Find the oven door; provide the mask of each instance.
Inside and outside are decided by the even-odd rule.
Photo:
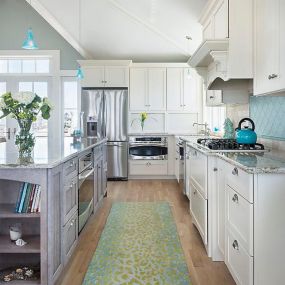
[[[166,145],[158,144],[152,144],[149,143],[145,144],[130,144],[129,149],[129,158],[133,160],[166,160],[167,158],[168,153],[168,149]]]
[[[94,199],[94,169],[91,165],[90,167],[86,169],[81,173],[79,175],[79,211],[78,209],[79,215],[79,233],[87,222],[89,220],[88,219],[92,213],[94,208],[93,197]]]

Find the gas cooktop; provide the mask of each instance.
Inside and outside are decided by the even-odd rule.
[[[231,139],[219,139],[199,138],[201,139],[197,139],[197,143],[209,149],[209,150],[224,151],[265,151],[264,146],[264,145],[258,143],[254,144],[240,144],[235,141],[237,140]]]

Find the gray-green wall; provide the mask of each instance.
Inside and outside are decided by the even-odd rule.
[[[35,35],[35,39],[40,49],[45,50],[60,50],[61,58],[61,70],[68,70],[77,69],[77,64],[76,60],[83,59],[81,55],[63,38],[33,9],[29,5],[25,0],[0,0],[0,50],[16,50],[21,49],[28,27],[31,26]]]

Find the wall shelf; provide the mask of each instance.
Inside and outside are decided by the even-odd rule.
[[[15,213],[15,204],[0,204],[0,218],[38,218],[40,217],[40,213]]]
[[[12,253],[10,254],[19,253],[40,253],[40,237],[39,235],[31,236],[24,236],[23,239],[28,243],[24,246],[20,247],[15,245],[15,243],[11,242],[10,239],[9,235],[0,235],[0,253]]]

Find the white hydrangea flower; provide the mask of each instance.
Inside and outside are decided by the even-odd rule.
[[[1,110],[6,108],[7,107],[4,101],[4,98],[2,97],[0,97],[0,108]]]
[[[23,92],[20,92],[12,94],[12,98],[22,104],[28,105],[29,104],[33,101],[35,97],[35,93],[27,91]]]

